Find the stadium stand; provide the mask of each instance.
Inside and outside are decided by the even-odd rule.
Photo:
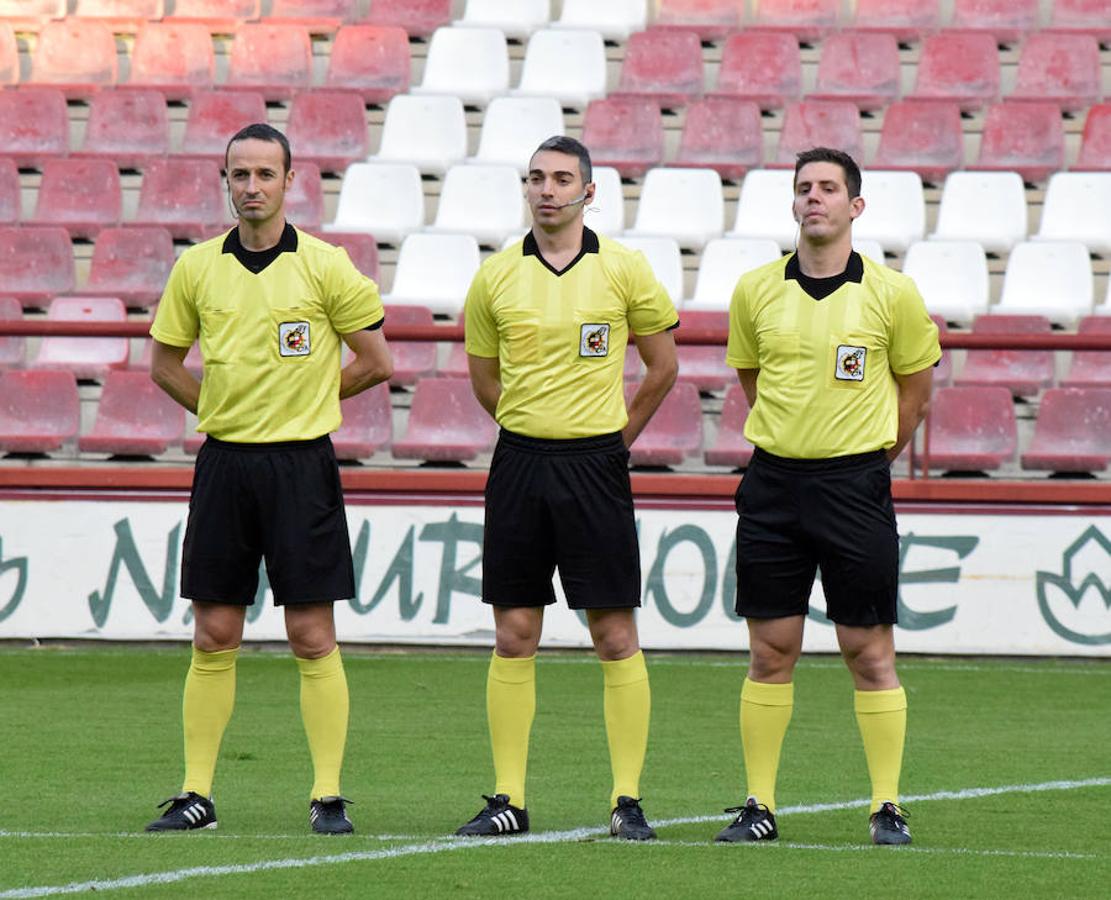
[[[964,366],[954,380],[956,386],[1006,387],[1016,397],[1030,397],[1053,384],[1054,368],[1052,350],[969,350]],[[1048,333],[1051,329],[1047,317],[1035,315],[979,315],[973,322],[973,334],[1007,335]]]
[[[877,32],[892,34],[900,43],[907,44],[921,40],[924,35],[939,29],[941,18],[941,4],[934,0],[857,0],[851,26],[854,30]]]
[[[204,26],[213,34],[234,34],[240,24],[257,21],[260,17],[261,0],[175,0],[174,4],[173,15],[165,17],[164,21],[173,22],[187,22]]]
[[[65,18],[69,0],[0,0],[0,17],[9,23],[16,32],[37,34],[49,20]]]
[[[1078,351],[1073,353],[1070,367],[1067,375],[1059,380],[1061,388],[1111,388],[1111,350],[1105,351]],[[1082,335],[1111,335],[1111,317],[1104,315],[1089,315],[1080,320],[1077,331]]]
[[[46,23],[39,35],[31,60],[31,71],[28,83],[53,86],[62,90],[68,100],[87,100],[103,87],[113,86],[118,78],[118,63],[114,36],[108,27],[97,22],[69,18]]]
[[[246,23],[239,26],[232,41],[227,78],[223,88],[260,92],[267,101],[288,101],[296,91],[312,87],[312,52],[309,32],[301,26],[281,24]]]
[[[440,377],[457,378],[469,378],[468,356],[463,342],[451,342],[446,359],[437,369],[437,373]],[[628,352],[625,363],[628,364]]]
[[[0,227],[0,280],[5,296],[16,296],[26,308],[44,307],[53,296],[73,290],[75,283],[75,266],[73,250],[69,235],[64,227]]]
[[[411,66],[408,37],[404,29],[363,25],[344,25],[335,35],[323,86],[332,90],[349,90],[357,92],[367,104],[383,105],[397,94],[404,94],[409,90]]]
[[[1108,212],[1111,208],[1111,173],[1058,172],[1051,175],[1043,202],[1040,226],[1035,238],[1051,240],[1074,240],[1082,242],[1090,252],[1102,255],[1111,254],[1111,230],[1108,226]],[[1111,158],[1107,162],[1111,168]]]
[[[1111,459],[1111,388],[1058,388],[1047,390],[1041,399],[1032,439],[1026,452],[1021,455],[1021,467],[1026,470],[1048,470],[1060,473],[1092,473],[1105,470]]]
[[[223,165],[227,143],[230,136],[247,125],[256,122],[265,122],[267,118],[265,101],[260,93],[209,91],[196,92],[190,103],[180,150],[175,157],[205,160]]]
[[[452,0],[373,0],[367,17],[362,20],[365,24],[403,28],[411,38],[429,38],[438,28],[450,24],[452,16]]]
[[[633,33],[643,31],[647,24],[647,0],[608,0],[604,3],[599,3],[595,0],[562,0],[560,17],[551,24],[556,28],[587,29],[599,32],[605,40],[613,42],[626,42]]]
[[[702,94],[704,81],[701,43],[695,33],[684,30],[655,27],[632,34],[627,41],[616,94],[650,99],[664,107],[670,108],[684,105]]]
[[[713,169],[655,168],[647,173],[642,187],[634,225],[626,234],[635,237],[657,236],[674,238],[682,248],[700,250],[709,240],[721,237],[724,227],[724,203],[720,176]],[[682,290],[675,300],[682,296]]]
[[[749,406],[741,384],[731,384],[727,389],[723,403],[717,433],[712,446],[707,448],[704,454],[704,459],[707,465],[746,468],[750,462],[754,447],[744,436],[743,430],[749,413]]]
[[[432,35],[425,61],[421,85],[412,88],[412,93],[417,93],[458,96],[467,106],[485,106],[492,98],[508,92],[510,71],[507,41],[504,32],[495,28],[464,28],[442,27]]]
[[[14,85],[20,80],[20,63],[18,46],[14,30],[8,22],[0,21],[0,87]]]
[[[377,244],[373,236],[368,234],[345,232],[328,232],[315,235],[328,242],[344,248],[352,262],[358,270],[376,282],[379,280],[379,256]]]
[[[185,410],[150,379],[148,372],[136,370],[109,371],[104,381],[93,427],[78,438],[79,451],[131,456],[157,456],[165,453],[171,445],[182,440],[185,423]]]
[[[164,0],[77,0],[74,14],[76,18],[93,20],[105,25],[115,33],[135,34],[148,22],[162,19],[166,5]]]
[[[930,467],[936,469],[959,472],[982,472],[998,470],[1003,464],[1014,460],[1017,446],[1017,427],[1010,393],[1003,387],[977,386],[973,387],[943,387],[934,392],[927,424]]]
[[[298,165],[305,161],[313,162],[324,172],[341,173],[352,163],[366,158],[369,150],[369,138],[363,100],[356,93],[316,89],[297,93],[291,101],[285,132],[295,152]]]
[[[424,198],[419,169],[412,165],[404,164],[355,163],[348,168],[341,185],[334,222],[324,225],[324,232],[360,232],[372,235],[382,243],[397,244],[408,234],[424,226]]]
[[[395,96],[388,104],[382,129],[379,152],[368,161],[413,164],[423,173],[442,176],[451,166],[464,161],[467,154],[467,129],[463,105],[459,98],[448,96],[416,96],[407,94]]]
[[[921,179],[915,172],[897,172],[868,169],[862,173],[862,195],[866,204],[865,212],[853,224],[853,241],[877,241],[884,250],[904,254],[911,244],[924,238],[926,225],[926,203]]]
[[[0,340],[0,369],[18,368],[23,366],[25,359],[25,338],[17,336],[2,336]],[[0,296],[0,321],[21,321],[23,305],[16,298],[8,296]]]
[[[943,350],[941,358],[934,370],[932,384],[934,389],[948,385],[952,382],[953,370],[952,355],[949,350]],[[944,318],[936,314],[931,314],[931,318],[938,327],[939,335],[943,337],[948,331],[948,326]]]
[[[727,312],[737,280],[746,272],[780,258],[781,254],[779,247],[774,240],[756,238],[750,239],[720,238],[707,242],[700,255],[700,262],[693,295],[683,303],[681,321],[686,324],[688,311],[712,311]],[[718,346],[717,351],[721,354],[723,349]]]
[[[720,40],[738,29],[744,17],[745,5],[744,0],[658,0],[656,11],[655,24],[687,29],[693,32],[703,41],[715,41]]]
[[[492,100],[484,112],[477,154],[468,158],[468,162],[514,166],[523,176],[527,171],[529,159],[539,144],[550,136],[565,134],[562,110],[557,100],[549,97],[497,97]]]
[[[759,167],[763,161],[763,136],[760,109],[756,103],[729,97],[715,96],[701,99],[688,106],[677,155],[670,165],[674,167],[709,168],[715,170],[724,181],[739,183],[750,169]]]
[[[358,15],[359,0],[273,0],[269,16],[263,22],[294,24],[305,28],[313,35],[334,35],[341,25],[354,22]]]
[[[1008,252],[1014,244],[1025,239],[1027,232],[1027,202],[1021,176],[1014,172],[955,172],[947,175],[938,212],[936,229],[931,238],[950,240],[977,240],[988,253]]]
[[[583,118],[582,139],[597,164],[616,168],[623,178],[634,179],[642,177],[646,171],[662,163],[665,145],[665,135],[659,106],[653,100],[633,97],[609,97],[590,101]]]
[[[1094,299],[1093,274],[1088,251],[1084,244],[1074,241],[1029,241],[1016,244],[1009,252],[1000,302],[993,311],[1002,314],[1044,315],[1055,325],[1072,327],[1082,317],[1091,313]]]
[[[656,277],[664,287],[676,308],[681,302],[683,294],[683,269],[679,244],[674,238],[665,236],[631,236],[627,233],[616,239],[629,248],[643,253]]]
[[[701,454],[702,448],[702,427],[701,404],[698,389],[694,384],[678,381],[664,399],[649,422],[630,448],[630,463],[635,466],[675,466],[685,461],[688,457]],[[625,382],[626,403],[630,402],[639,387],[638,382]]]
[[[323,185],[320,169],[315,162],[294,159],[295,178],[285,197],[285,207],[287,220],[301,229],[312,232],[321,230],[325,207]]]
[[[1081,144],[1077,159],[1072,169],[1076,171],[1111,171],[1111,103],[1095,104],[1088,110],[1081,139]]]
[[[584,210],[584,223],[593,230],[603,235],[616,236],[625,230],[625,204],[620,175],[616,169],[606,166],[593,166],[593,176],[596,188],[593,202]]]
[[[0,371],[0,451],[8,453],[47,453],[61,449],[65,443],[73,440],[78,432],[80,418],[79,399],[76,381],[71,372],[57,371]]]
[[[46,87],[24,87],[14,91],[0,91],[0,155],[12,158],[19,168],[41,169],[47,159],[69,154],[69,125],[66,99],[61,89]]]
[[[854,103],[836,100],[806,100],[789,103],[786,107],[776,155],[776,165],[788,165],[793,169],[797,153],[817,146],[836,147],[850,154],[855,159],[864,159],[863,138],[860,126],[860,112]]]
[[[592,99],[604,97],[606,93],[606,60],[603,39],[597,31],[548,28],[533,32],[527,45],[518,88],[513,93],[519,96],[553,96],[565,106],[583,110]]]
[[[1011,100],[1053,101],[1065,112],[1076,113],[1095,102],[1101,94],[1101,72],[1099,44],[1095,37],[1087,35],[1072,35],[1043,32],[1030,34],[1023,44],[1019,61],[1015,88],[1007,97]]]
[[[521,234],[525,227],[525,206],[520,177],[515,166],[470,164],[453,166],[447,173],[443,182],[434,222],[426,231],[445,233],[470,234],[482,245],[498,247],[511,235]]]
[[[109,160],[121,169],[143,169],[152,158],[165,156],[169,152],[170,140],[170,124],[164,95],[156,90],[105,91],[94,97],[90,105],[83,146],[74,156]]]
[[[474,397],[469,380],[449,378],[426,378],[418,381],[413,396],[407,428],[403,438],[393,442],[392,455],[399,459],[418,459],[433,462],[458,462],[471,459],[492,449],[497,433],[497,426]]]
[[[155,225],[167,228],[176,240],[201,240],[212,233],[226,217],[225,199],[219,165],[211,160],[169,158],[151,162],[144,173],[139,196],[138,207],[133,224],[148,226]]]
[[[158,301],[175,260],[175,254],[171,234],[164,228],[119,227],[102,229],[96,238],[87,282],[81,291],[84,295],[118,297],[129,307],[149,307]]]
[[[884,263],[886,258],[882,245],[879,241],[871,239],[854,239],[852,245],[854,250],[863,256],[867,257],[877,262]]]
[[[1055,0],[1052,5],[1049,29],[1055,32],[1068,33],[1077,33],[1094,36],[1104,45],[1111,43],[1111,0]]]
[[[388,385],[379,384],[352,397],[341,400],[342,425],[331,437],[337,458],[343,460],[367,459],[377,451],[388,447],[392,439],[392,410]]]
[[[736,371],[725,363],[723,347],[713,345],[681,345],[677,347],[679,367],[678,381],[692,383],[700,392],[719,391],[736,382]],[[728,313],[723,311],[694,311],[684,308],[681,312],[681,328],[690,330],[717,329],[724,333],[728,331]]]
[[[762,33],[745,31],[730,36],[724,45],[714,94],[756,102],[764,111],[777,109],[801,96],[802,74],[801,54],[798,45],[791,35],[779,33]]]
[[[550,24],[550,0],[467,0],[461,18],[454,21],[453,26],[464,27],[498,28],[511,40],[519,42],[526,40],[532,32]]]
[[[786,169],[759,169],[748,172],[741,186],[734,225],[724,236],[732,238],[769,238],[777,242],[782,250],[793,250],[798,228],[792,213],[793,187],[793,171]]]
[[[73,238],[92,239],[101,228],[115,225],[120,222],[122,210],[122,196],[119,174],[114,162],[107,159],[59,159],[47,160],[43,167],[41,184],[38,191],[36,207],[29,224],[49,226],[58,225],[65,227]]]
[[[930,312],[949,322],[967,326],[979,315],[987,312],[990,300],[990,278],[988,264],[983,247],[975,241],[963,240],[932,240],[913,243],[907,251],[903,264],[902,272],[913,278]]]
[[[21,217],[21,193],[20,178],[17,166],[12,159],[0,156],[0,225],[17,224]]]
[[[1038,26],[1038,0],[954,0],[951,27],[958,29],[983,31],[1001,44],[1012,44],[1022,39]]]
[[[435,342],[415,341],[398,341],[392,343],[390,348],[394,369],[390,382],[391,386],[403,387],[412,386],[421,378],[433,376],[437,370],[437,346]],[[421,306],[402,306],[390,305],[385,308],[385,326],[387,338],[391,328],[397,325],[409,325],[432,326],[435,319],[430,308]]]
[[[822,43],[815,90],[808,95],[808,99],[842,100],[854,103],[863,111],[879,110],[896,100],[900,92],[900,65],[898,45],[895,37],[890,33],[844,31],[829,36]]]
[[[981,136],[979,158],[971,169],[1018,172],[1027,183],[1043,183],[1052,172],[1064,167],[1065,135],[1060,112],[1056,104],[1044,102],[1015,102],[1005,101],[988,107]]]
[[[79,380],[103,380],[110,370],[126,368],[129,356],[129,347],[127,338],[99,338],[56,336],[47,336],[42,339],[31,366],[36,369],[70,371]],[[49,321],[86,322],[122,322],[126,320],[126,310],[122,301],[113,297],[72,297],[55,297],[50,304],[47,317]]]
[[[942,100],[958,103],[963,112],[973,112],[999,99],[1001,76],[999,50],[994,38],[988,33],[943,31],[924,37],[916,71],[916,83],[909,99]]]
[[[915,171],[927,184],[940,184],[948,173],[963,167],[964,139],[959,106],[955,103],[912,100],[894,102],[885,109],[878,147],[872,164],[875,169]]]
[[[137,35],[131,57],[128,81],[121,87],[158,90],[170,101],[188,100],[199,90],[212,88],[215,80],[215,56],[211,36],[202,25],[173,23],[152,22],[144,25]]]
[[[401,245],[395,270],[392,291],[382,297],[388,305],[427,305],[435,313],[458,315],[462,310],[465,297],[471,281],[480,264],[478,243],[473,236],[462,234],[435,234],[415,233],[406,237]]]
[[[840,9],[840,0],[755,0],[755,10],[750,27],[788,31],[801,43],[812,43],[826,36],[837,27]]]

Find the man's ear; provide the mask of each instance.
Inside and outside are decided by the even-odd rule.
[[[858,195],[850,200],[850,209],[851,217],[854,219],[858,217],[863,213],[865,206],[865,202],[863,197]]]

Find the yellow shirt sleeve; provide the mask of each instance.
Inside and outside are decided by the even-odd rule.
[[[726,365],[739,369],[756,369],[760,368],[758,348],[743,280],[739,280],[734,290],[730,305],[729,316],[729,330],[726,355]]]
[[[679,320],[674,306],[664,287],[656,278],[643,252],[638,251],[631,255],[632,262],[627,271],[628,293],[627,317],[631,331],[635,334],[652,335],[676,326]]]
[[[929,316],[925,303],[913,282],[907,278],[905,286],[896,294],[891,341],[888,354],[890,368],[895,374],[906,375],[921,371],[937,363],[941,356],[937,326]]]
[[[187,270],[188,251],[175,262],[159,303],[150,331],[151,336],[160,343],[177,347],[191,347],[199,335],[199,317],[196,305],[193,281]]]
[[[499,357],[499,338],[497,326],[493,315],[483,269],[479,269],[472,281],[465,302],[464,310],[465,332],[465,349],[468,354],[481,357],[494,358]]]
[[[356,268],[343,248],[337,248],[328,261],[327,275],[325,279],[327,312],[333,327],[338,334],[349,334],[383,321],[385,313],[378,288],[375,282]]]

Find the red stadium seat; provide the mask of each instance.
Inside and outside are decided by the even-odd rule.
[[[1076,162],[1071,168],[1075,171],[1111,171],[1111,102],[1090,106],[1085,121],[1080,148]]]
[[[342,173],[350,163],[366,159],[369,151],[369,140],[364,103],[361,97],[354,93],[317,90],[300,92],[295,96],[290,107],[286,133],[299,161],[307,160],[316,164],[324,171]]]
[[[654,466],[668,466],[680,464],[689,457],[700,453],[702,449],[702,428],[701,405],[698,389],[694,384],[681,382],[675,384],[630,449],[630,461],[633,465]],[[625,396],[627,405],[631,401],[639,386],[638,382],[625,382]]]
[[[55,295],[73,290],[75,283],[75,270],[72,243],[65,227],[0,227],[0,282],[6,295],[15,296],[27,307],[42,307]]]
[[[25,338],[16,336],[5,336],[0,338],[0,369],[22,367],[25,357]],[[0,296],[0,321],[21,321],[23,314],[23,308],[18,299],[8,296]]]
[[[845,31],[829,36],[822,44],[815,91],[808,95],[808,99],[842,100],[856,103],[861,110],[873,111],[883,108],[896,99],[900,91],[900,66],[898,46],[894,36],[886,33]]]
[[[1005,102],[989,107],[984,121],[979,157],[975,165],[968,168],[995,171],[1017,171],[1027,183],[1044,182],[1051,173],[1064,168],[1065,150],[1064,126],[1059,108],[1053,103]]]
[[[997,350],[969,350],[964,367],[954,381],[957,386],[1004,386],[1017,396],[1032,396],[1052,385],[1054,373],[1053,353],[1047,350]],[[1038,334],[1051,332],[1049,320],[1045,316],[1023,315],[979,315],[974,319],[972,331],[976,334]]]
[[[872,164],[873,168],[887,170],[907,170],[917,172],[925,183],[941,184],[948,173],[962,167],[964,150],[963,130],[959,106],[955,103],[908,100],[891,104],[885,112],[877,152]]]
[[[736,382],[736,371],[725,363],[725,347],[717,345],[680,345],[677,349],[679,366],[678,381],[692,384],[700,391],[718,391]],[[728,312],[686,310],[680,313],[681,329],[699,330],[716,328],[724,332],[728,330]]]
[[[393,386],[412,386],[420,379],[431,376],[436,372],[437,358],[437,347],[436,342],[392,341],[390,347],[394,371],[389,383]],[[387,305],[385,308],[386,316],[384,328],[388,339],[391,327],[399,325],[434,325],[434,318],[431,309],[421,306],[409,306]]]
[[[166,227],[176,240],[200,240],[209,235],[224,219],[226,202],[219,165],[213,161],[171,158],[153,161],[144,172],[134,225]]]
[[[223,87],[227,89],[247,90],[261,93],[267,101],[285,101],[290,99],[296,91],[310,88],[312,81],[312,51],[309,32],[301,26],[246,23],[239,28],[232,43],[227,80]]]
[[[812,43],[826,36],[837,27],[841,0],[756,0],[752,27],[791,32],[800,43]]]
[[[1064,388],[1111,388],[1111,350],[1104,351],[1077,351],[1072,354],[1072,360],[1068,375],[1060,380],[1060,386]],[[1089,315],[1079,321],[1078,334],[1104,334],[1111,340],[1111,316]]]
[[[0,0],[0,18],[6,20],[16,32],[38,33],[49,20],[66,18],[69,0]]]
[[[261,93],[239,92],[198,91],[191,102],[179,156],[214,161],[223,166],[227,142],[232,135],[248,124],[267,121],[266,104]]]
[[[934,370],[932,381],[934,388],[947,386],[952,382],[953,370],[951,352],[943,349],[941,358]],[[949,329],[944,317],[936,314],[931,314],[930,317],[938,327],[939,336],[943,336]]]
[[[169,101],[189,100],[196,91],[212,88],[215,78],[215,56],[211,35],[203,25],[187,23],[148,23],[138,32],[131,59],[129,79],[124,87],[159,90]]]
[[[343,420],[340,429],[331,435],[331,439],[337,458],[347,460],[364,459],[370,457],[378,450],[388,447],[392,439],[392,410],[389,388],[386,384],[379,384],[354,396],[343,399],[341,405]]]
[[[739,468],[747,468],[755,447],[744,437],[743,431],[750,409],[742,387],[738,382],[730,385],[726,392],[722,408],[717,435],[713,445],[705,451],[704,458],[707,465],[728,466]]]
[[[117,33],[136,34],[148,21],[161,19],[165,11],[165,0],[77,0],[75,17],[100,22]]]
[[[122,169],[143,169],[153,158],[165,156],[169,152],[170,128],[165,98],[159,91],[151,90],[106,91],[96,96],[91,103],[82,149],[74,156],[107,159]]]
[[[65,155],[69,152],[69,126],[67,105],[63,92],[56,88],[23,88],[17,91],[0,91],[0,155],[12,158],[19,168],[42,168],[46,160]]]
[[[991,471],[1014,459],[1017,443],[1017,428],[1010,393],[1003,387],[946,387],[934,392],[927,421],[929,448],[929,463],[932,468],[950,471]]]
[[[670,165],[677,167],[712,168],[725,180],[739,183],[749,169],[761,167],[763,159],[763,133],[759,105],[750,101],[721,96],[702,98],[688,107],[677,157]]]
[[[654,27],[631,35],[626,46],[617,92],[621,95],[650,99],[665,107],[681,106],[701,95],[704,81],[701,43],[697,35],[689,31],[659,27]]]
[[[404,28],[411,37],[427,38],[438,28],[450,24],[452,19],[452,0],[375,0],[371,4],[368,16],[363,20],[363,24]]]
[[[330,90],[352,90],[361,96],[366,104],[385,105],[394,95],[408,93],[411,74],[410,50],[407,33],[401,28],[360,25],[345,25],[338,30],[332,46],[324,87]]]
[[[0,157],[0,225],[17,224],[21,217],[21,189],[19,172],[14,160],[4,157]]]
[[[355,267],[366,276],[377,282],[379,277],[379,257],[377,243],[373,235],[362,233],[334,232],[316,233],[317,237],[327,242],[344,248]]]
[[[777,109],[789,101],[799,98],[801,92],[802,74],[801,54],[798,45],[790,34],[743,32],[729,37],[723,48],[715,94],[756,102],[763,109]]]
[[[964,112],[975,111],[999,98],[1001,76],[999,53],[994,37],[986,33],[944,31],[928,36],[924,39],[917,69],[917,82],[910,99],[956,101]]]
[[[927,2],[920,0],[856,0],[855,13],[851,26],[854,30],[879,32],[891,34],[902,44],[920,40],[924,35],[938,29],[941,17],[940,4],[934,0]]]
[[[449,378],[425,378],[417,382],[409,414],[409,420],[404,438],[393,443],[392,454],[397,459],[420,459],[436,462],[458,462],[471,459],[492,449],[497,436],[497,426],[474,397],[469,380]]]
[[[745,4],[744,0],[659,0],[655,21],[656,25],[664,25],[689,30],[696,34],[701,40],[710,41],[720,40],[739,28],[744,16]]]
[[[1051,389],[1046,391],[1040,402],[1033,437],[1028,449],[1021,457],[1021,467],[1026,470],[1048,470],[1056,472],[1087,473],[1105,470],[1111,459],[1111,388],[1093,388]]]
[[[324,213],[324,196],[320,168],[313,162],[294,159],[295,176],[292,186],[287,192],[285,198],[285,214],[289,222],[305,231],[315,231],[320,230]]]
[[[88,433],[78,438],[79,451],[130,456],[156,456],[166,452],[170,445],[182,439],[185,423],[185,410],[151,380],[148,372],[136,370],[111,371],[106,376],[97,408],[94,425]]]
[[[582,140],[590,148],[592,160],[597,166],[610,166],[617,169],[623,178],[637,178],[662,161],[665,137],[659,106],[652,101],[632,98],[612,97],[590,102],[583,118]]]
[[[446,361],[438,367],[437,372],[440,377],[463,378],[469,378],[468,356],[463,342],[451,342]],[[627,369],[630,354],[636,347],[628,346],[626,354],[626,369]]]
[[[129,346],[127,338],[103,338],[48,336],[42,339],[32,365],[36,369],[71,371],[76,378],[102,380],[110,370],[126,368],[129,355]],[[126,310],[121,300],[110,297],[74,297],[56,297],[51,303],[48,312],[48,320],[72,322],[122,322],[126,320]]]
[[[111,87],[116,83],[118,75],[117,53],[114,36],[108,27],[97,22],[69,18],[47,23],[41,31],[33,56],[29,83],[54,86],[62,90],[67,98],[73,100],[87,100],[103,87]]]
[[[996,41],[1003,44],[1010,44],[1018,41],[1037,28],[1039,0],[954,0],[951,28],[986,32]]]
[[[79,400],[76,380],[71,372],[51,371],[9,371],[0,374],[0,451],[11,453],[45,453],[57,450],[77,435],[80,418]]]
[[[256,20],[260,17],[261,0],[175,0],[173,16],[167,17],[165,21],[199,24],[207,28],[212,34],[234,34],[242,23]]]
[[[157,302],[163,290],[175,260],[175,253],[171,233],[164,228],[123,227],[102,229],[97,237],[92,256],[88,280],[81,292],[86,295],[119,297],[128,307],[148,307]]]
[[[785,112],[776,159],[778,165],[794,166],[797,152],[820,146],[839,148],[857,159],[863,158],[863,141],[860,125],[860,112],[854,103],[844,101],[810,100],[787,105]]]
[[[1070,33],[1077,33],[1096,37],[1103,44],[1111,43],[1111,0],[1054,0],[1049,27],[1053,32]]]
[[[44,167],[32,224],[65,226],[73,238],[93,238],[101,228],[119,224],[122,211],[122,195],[119,173],[114,162],[104,159],[55,159],[47,161]]]
[[[20,78],[20,63],[18,46],[13,28],[10,23],[0,20],[0,87],[17,84]]]
[[[357,14],[358,0],[273,0],[270,16],[264,22],[295,24],[306,28],[313,34],[333,35],[342,24],[353,22]]]
[[[1101,93],[1101,70],[1099,44],[1093,36],[1036,33],[1029,36],[1023,45],[1019,62],[1016,87],[1007,99],[1022,100],[1051,101],[1057,103],[1064,112],[1076,112],[1094,103]]]

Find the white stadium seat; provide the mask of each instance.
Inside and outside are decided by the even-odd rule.
[[[623,244],[633,249],[641,251],[646,257],[657,278],[664,286],[676,307],[680,305],[683,295],[683,270],[679,245],[673,238],[663,237],[631,237],[623,236],[617,239]]]
[[[632,33],[645,30],[647,23],[647,0],[568,0],[563,0],[560,18],[553,23],[554,27],[597,30],[606,40],[618,42],[627,40]]]
[[[388,305],[425,306],[437,313],[457,315],[462,311],[467,291],[480,262],[479,248],[476,240],[470,235],[413,233],[403,241],[399,253],[391,292],[383,296],[383,302]]]
[[[662,236],[674,237],[683,248],[701,249],[709,240],[722,236],[724,224],[724,200],[720,175],[714,169],[654,168],[647,172],[641,191],[634,228],[626,233],[634,237]]]
[[[433,232],[471,234],[483,245],[498,246],[511,234],[519,234],[524,226],[525,205],[523,195],[524,189],[517,169],[511,165],[456,165],[447,172],[441,190],[434,224],[425,230]]]
[[[792,214],[793,194],[793,169],[757,169],[747,173],[741,187],[734,226],[725,236],[733,238],[771,238],[784,250],[793,250],[796,244],[798,228]]]
[[[1044,198],[1040,226],[1036,236],[1037,240],[1080,241],[1092,252],[1102,255],[1111,254],[1111,172],[1059,172],[1051,175]]]
[[[477,153],[468,162],[509,165],[515,166],[522,175],[526,173],[529,160],[539,144],[548,138],[565,133],[562,109],[556,99],[549,97],[497,97],[491,101],[483,116],[482,128]]]
[[[603,38],[597,31],[549,28],[537,31],[530,38],[526,49],[519,86],[514,93],[520,96],[553,96],[565,106],[583,109],[589,101],[606,95],[606,59]]]
[[[335,221],[324,225],[323,231],[370,233],[381,243],[399,243],[406,235],[424,226],[424,193],[419,170],[413,165],[401,164],[356,163],[349,166],[344,174],[339,194]]]
[[[870,170],[863,172],[861,194],[865,202],[864,212],[853,222],[853,240],[875,240],[886,250],[904,254],[911,244],[924,238],[926,225],[926,207],[921,178],[916,172]]]
[[[1072,326],[1082,317],[1092,312],[1094,290],[1091,263],[1087,247],[1078,241],[1028,241],[1016,245],[1009,253],[1000,304],[992,311],[1010,314],[1044,315],[1054,324]]]
[[[422,173],[443,175],[449,167],[464,160],[467,152],[467,129],[462,101],[458,97],[399,95],[391,99],[385,115],[379,152],[369,159],[375,162],[409,163],[417,166]]]
[[[1005,253],[1027,236],[1027,206],[1023,180],[1017,172],[962,171],[950,173],[945,180],[938,214],[936,231],[930,235],[931,239],[978,241],[988,253]]]
[[[693,295],[683,303],[683,309],[695,311],[728,311],[735,286],[740,276],[746,272],[781,258],[781,252],[777,243],[769,239],[744,239],[720,238],[707,243],[700,256],[700,263]]]
[[[983,247],[975,241],[922,241],[911,245],[906,254],[902,269],[903,273],[913,278],[925,301],[928,311],[952,322],[968,326],[977,315],[987,312],[990,299],[990,286],[988,265]]]
[[[533,31],[550,24],[550,0],[467,0],[462,17],[454,22],[454,26],[471,27],[497,28],[504,32],[507,38],[518,40],[526,39]]]
[[[466,104],[483,106],[496,96],[509,90],[509,61],[506,35],[498,28],[460,28],[444,27],[436,30],[430,42],[421,85],[413,88],[411,92],[421,94],[440,94],[457,96]]]

